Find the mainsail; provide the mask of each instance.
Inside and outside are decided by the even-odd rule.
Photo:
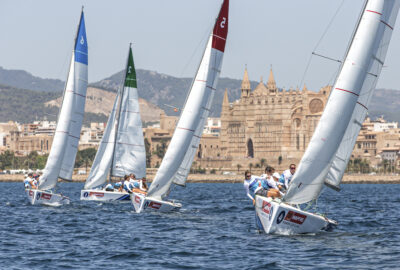
[[[222,63],[228,29],[229,0],[224,0],[222,5],[213,30],[208,41],[204,54],[193,82],[183,110],[172,138],[167,151],[162,161],[161,165],[149,190],[148,196],[158,199],[164,198],[168,194],[172,182],[182,185],[184,184],[198,146],[205,122],[208,115],[219,75]]]
[[[142,125],[139,108],[138,93],[137,88],[135,67],[134,66],[132,50],[129,48],[128,58],[123,86],[118,92],[111,112],[108,120],[107,125],[89,175],[85,185],[85,189],[93,188],[102,185],[106,182],[107,177],[112,167],[111,176],[123,177],[126,174],[134,173],[138,177],[144,177],[146,173],[146,155],[143,136]]]
[[[51,189],[55,187],[59,177],[66,179],[71,179],[78,145],[83,118],[88,78],[88,50],[84,18],[84,13],[82,11],[76,37],[68,76],[64,92],[62,104],[59,115],[51,150],[45,167],[44,172],[39,181],[39,188],[43,190]]]
[[[395,23],[400,2],[398,1],[393,1],[393,6],[386,6],[387,11],[382,12],[381,20],[387,23],[386,27],[382,26],[380,31],[383,31],[383,37],[377,45],[377,51],[368,69],[366,78],[360,92],[354,111],[339,148],[333,160],[332,165],[325,180],[326,185],[336,190],[340,189],[339,185],[343,176],[360,130],[363,122],[367,115],[368,107],[379,77],[389,45],[390,39],[393,31],[393,27]]]
[[[296,204],[306,203],[318,197],[328,174],[331,168],[339,149],[346,135],[357,136],[351,122],[355,120],[363,121],[360,107],[366,106],[361,102],[368,103],[370,93],[373,77],[378,78],[379,73],[369,73],[377,60],[383,64],[386,50],[380,50],[383,39],[387,38],[385,47],[389,41],[391,33],[387,28],[392,30],[394,25],[388,22],[395,22],[399,6],[396,0],[369,0],[366,4],[343,63],[323,113],[313,136],[298,167],[297,171],[284,198],[285,202]],[[352,151],[352,146],[343,146],[344,152]],[[342,159],[346,160],[346,154]],[[376,72],[380,70],[371,70]]]

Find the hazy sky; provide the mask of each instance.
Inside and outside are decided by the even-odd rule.
[[[124,68],[129,42],[133,42],[133,50],[136,68],[147,69],[179,77],[193,77],[222,0],[63,0],[0,0],[0,66],[7,69],[23,69],[39,77],[65,79],[81,8],[84,4],[89,53],[89,81],[93,82],[104,78]],[[343,4],[325,37],[317,48],[317,52],[336,59],[342,59],[364,1],[359,0],[231,0],[229,33],[221,76],[242,79],[245,66],[247,63],[250,79],[258,81],[262,75],[266,81],[271,64],[279,87],[295,87],[300,84],[311,53],[323,34],[339,6]],[[400,67],[400,26],[395,28],[378,87],[400,89],[399,71]],[[304,81],[310,90],[316,90],[332,81],[339,64],[314,56]]]

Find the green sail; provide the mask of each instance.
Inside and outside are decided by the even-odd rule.
[[[134,65],[132,51],[130,47],[129,49],[129,53],[127,66],[126,70],[126,74],[124,86],[127,87],[137,88],[136,75],[136,73]]]

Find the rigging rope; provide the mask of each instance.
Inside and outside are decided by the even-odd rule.
[[[302,87],[306,75],[310,66],[313,55],[315,55],[315,53],[314,53],[319,46],[325,36],[332,24],[336,17],[343,5],[345,1],[346,0],[342,0],[341,4],[339,6],[328,24],[313,50],[310,56],[304,72],[301,80],[300,87]]]

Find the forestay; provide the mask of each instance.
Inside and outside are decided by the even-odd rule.
[[[118,91],[113,107],[111,112],[102,138],[97,152],[94,160],[92,166],[89,176],[86,181],[84,189],[88,189],[103,185],[106,181],[110,170],[114,149],[115,142],[116,122],[116,118],[117,110],[120,99],[120,91]]]
[[[168,193],[173,180],[176,184],[184,185],[194,157],[203,130],[204,124],[209,112],[217,82],[220,73],[228,30],[229,0],[224,0],[213,30],[208,41],[204,54],[193,82],[188,96],[176,128],[164,158],[152,184],[149,189],[148,196],[158,199],[164,198]]]
[[[342,66],[320,120],[311,140],[299,165],[298,169],[284,198],[284,201],[295,204],[301,204],[316,199],[319,195],[338,149],[341,144],[349,124],[355,111],[360,95],[365,95],[362,91],[363,87],[372,84],[364,81],[370,80],[368,73],[377,57],[382,63],[384,59],[379,59],[379,45],[387,32],[382,29],[386,27],[394,28],[385,20],[397,15],[398,7],[394,0],[369,0],[365,6],[361,19],[356,30]]]
[[[140,115],[138,96],[136,77],[136,75],[131,47],[129,49],[129,53],[124,84],[120,109],[114,154],[114,158],[112,171],[112,175],[115,176],[122,177],[127,174],[134,173],[137,178],[143,178],[146,174],[146,154],[143,135],[142,123]]]
[[[55,187],[59,177],[66,179],[71,179],[79,140],[84,111],[88,77],[88,51],[83,10],[82,11],[79,24],[72,56],[69,73],[64,91],[62,104],[58,118],[57,125],[50,153],[43,174],[40,179],[39,184],[39,188],[43,190],[51,189]]]
[[[376,43],[376,53],[372,60],[367,72],[366,78],[362,87],[349,124],[344,135],[339,148],[333,160],[332,165],[325,180],[326,185],[334,189],[339,190],[339,185],[343,176],[349,160],[362,124],[366,117],[369,104],[385,59],[391,37],[397,16],[397,12],[399,8],[400,1],[391,1],[391,4],[386,4],[382,13],[381,20],[386,23],[381,23],[378,31],[383,32],[381,41]]]

